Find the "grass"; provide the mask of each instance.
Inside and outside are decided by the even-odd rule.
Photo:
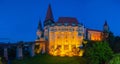
[[[65,57],[53,56],[46,54],[42,55],[38,54],[40,55],[36,55],[35,57],[27,57],[21,60],[14,60],[13,59],[12,64],[87,64],[85,63],[86,61],[84,58],[80,57]]]

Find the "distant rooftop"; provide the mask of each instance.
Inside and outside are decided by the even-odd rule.
[[[93,31],[102,32],[104,31],[93,29],[88,28],[85,30],[89,31]]]
[[[68,17],[59,17],[57,24],[58,23],[68,23],[72,24],[73,23],[78,24],[79,23],[77,19],[76,18]]]

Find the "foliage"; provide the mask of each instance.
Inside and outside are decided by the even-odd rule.
[[[1,57],[1,60],[2,64],[7,64],[7,59],[6,61],[5,57]]]
[[[115,54],[117,55],[113,55],[115,56],[110,60],[109,64],[120,64],[120,54]]]
[[[4,48],[0,47],[0,56],[3,56],[3,49]]]
[[[2,58],[0,56],[0,64],[2,64],[2,59],[1,61]]]
[[[116,36],[115,39],[113,46],[112,44],[113,48],[113,51],[116,53],[120,53],[120,37],[118,36]]]
[[[119,41],[120,43],[120,36],[113,36],[115,35],[111,32],[110,32],[108,37],[107,40],[107,41],[114,52],[115,53],[120,53],[120,46],[119,48],[120,44]]]
[[[16,48],[17,47],[13,46],[7,49],[8,51],[8,53],[9,59],[13,59],[16,58]]]
[[[114,45],[115,37],[114,35],[110,30],[109,35],[107,39],[107,43],[108,42],[111,48],[113,48],[113,43]]]
[[[92,46],[90,46],[86,45],[88,46],[85,51],[85,56],[87,59],[89,63],[87,64],[103,64],[107,61],[112,57],[113,53],[110,47],[109,48],[109,44],[106,42],[96,42],[91,44],[87,43],[90,45]]]
[[[84,58],[80,57],[65,57],[53,56],[46,54],[41,55],[43,54],[38,54],[40,55],[36,55],[35,57],[29,57],[25,58],[22,60],[16,60],[12,61],[12,64],[86,64],[86,60]]]

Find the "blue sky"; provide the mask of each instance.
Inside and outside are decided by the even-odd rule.
[[[34,41],[36,38],[36,32],[39,19],[43,22],[45,18],[47,9],[48,8],[48,4],[51,4],[52,9],[53,13],[53,15],[56,22],[58,18],[62,16],[67,17],[76,17],[79,21],[79,22],[83,23],[86,27],[94,29],[102,30],[103,28],[104,21],[107,20],[108,23],[111,31],[116,35],[120,35],[120,29],[119,31],[120,23],[120,1],[118,0],[0,0],[0,41],[2,41],[1,38],[8,38],[11,42],[22,41]]]

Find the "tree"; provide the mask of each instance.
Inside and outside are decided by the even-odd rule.
[[[0,47],[0,56],[3,56],[3,49],[4,48]]]
[[[111,58],[113,54],[112,49],[110,48],[108,43],[106,42],[97,42],[93,44],[90,45],[92,45],[90,48],[90,46],[86,48],[85,52],[85,56],[88,61],[88,64],[103,64]]]
[[[0,64],[2,64],[1,58],[2,59],[0,56]]]
[[[109,32],[109,37],[108,35],[107,41],[112,49],[115,53],[119,53],[120,51],[120,46],[119,48],[120,44],[120,36],[113,36],[115,35],[111,32]]]
[[[116,53],[120,53],[120,37],[118,36],[116,36],[115,39],[113,46],[112,44],[113,48],[113,51]]]
[[[107,41],[112,49],[113,49],[113,45],[115,40],[115,36],[114,35],[110,30],[109,35],[107,39]]]
[[[110,61],[109,64],[120,64],[120,54],[115,55]]]

